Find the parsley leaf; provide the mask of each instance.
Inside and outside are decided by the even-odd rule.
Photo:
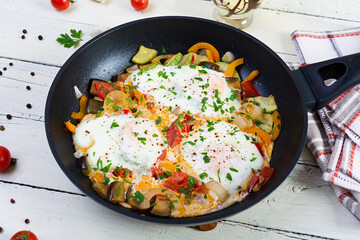
[[[145,198],[143,194],[141,192],[137,191],[133,194],[135,195],[133,196],[135,201],[139,201],[141,204],[143,202]]]
[[[71,29],[70,32],[71,33],[70,36],[66,33],[62,34],[59,35],[61,36],[57,38],[56,41],[61,44],[64,45],[65,48],[70,48],[74,46],[76,47],[79,43],[79,42],[84,40],[81,38],[82,32],[81,30],[77,31],[75,29]]]

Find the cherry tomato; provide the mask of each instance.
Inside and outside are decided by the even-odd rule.
[[[189,192],[196,191],[197,191],[205,187],[205,185],[202,185],[198,180],[191,186],[190,187],[189,176],[191,176],[183,172],[174,171],[170,177],[165,181],[164,186],[165,187],[175,191],[178,192],[184,191],[184,190]]]
[[[2,146],[0,146],[0,171],[2,171],[6,170],[9,166],[11,162],[11,156],[10,151],[6,148]]]
[[[12,236],[10,240],[38,240],[37,236],[35,234],[30,231],[20,231],[18,232]]]
[[[148,5],[148,0],[131,0],[131,4],[134,9],[138,11],[140,11],[146,9]]]
[[[123,86],[123,82],[119,81],[115,82],[109,83],[108,82],[104,82],[96,83],[94,84],[97,94],[100,98],[105,99],[106,95],[111,92],[115,90],[119,90],[122,91]]]
[[[61,11],[67,9],[69,6],[71,1],[72,4],[73,2],[73,0],[51,0],[51,3],[53,7],[57,10]]]

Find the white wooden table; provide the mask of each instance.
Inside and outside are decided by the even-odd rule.
[[[99,25],[112,27],[129,21],[153,16],[172,15],[194,16],[211,19],[213,8],[210,1],[194,0],[150,0],[149,8],[142,12],[137,12],[133,10],[128,0],[109,0],[108,4],[102,5],[89,0],[80,0],[67,11],[58,12],[53,9],[49,1],[31,0],[0,0],[0,81],[0,124],[6,128],[0,132],[0,144],[10,149],[12,156],[18,158],[17,165],[0,174],[0,225],[3,229],[0,239],[8,239],[19,230],[30,230],[36,233],[40,239],[288,239],[360,239],[359,222],[337,199],[329,185],[321,179],[321,172],[309,151],[305,149],[296,167],[284,183],[274,192],[259,204],[241,213],[220,222],[215,230],[208,232],[201,232],[187,227],[167,226],[135,221],[124,217],[103,207],[87,197],[69,181],[58,166],[51,153],[45,136],[44,119],[44,107],[49,88],[60,67],[76,49],[66,49],[55,41],[59,34],[67,32],[72,28],[84,30],[84,42],[91,39],[90,32]],[[354,0],[265,0],[255,14],[253,24],[244,30],[262,41],[277,52],[286,61],[298,61],[289,35],[296,29],[319,31],[357,27],[360,23],[360,0]],[[43,35],[43,41],[38,40],[38,35]],[[12,120],[7,119],[7,114],[12,114]],[[27,30],[27,34],[22,33],[23,28]],[[29,102],[33,108],[26,108]],[[30,223],[26,224],[24,219],[29,219]]]

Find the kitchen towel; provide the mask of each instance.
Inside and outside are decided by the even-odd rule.
[[[306,144],[314,156],[323,173],[323,179],[329,182],[340,202],[360,220],[360,84],[343,93],[327,106],[314,113],[308,113],[308,130]],[[360,28],[355,28],[339,31],[314,32],[304,31],[294,31],[291,36],[300,60],[300,66],[322,61],[329,59],[360,52]],[[289,68],[295,68],[295,64],[289,64]]]

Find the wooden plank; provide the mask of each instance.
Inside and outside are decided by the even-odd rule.
[[[79,1],[71,10],[64,12],[58,12],[53,10],[49,3],[34,7],[32,0],[5,0],[0,3],[1,12],[0,21],[8,24],[0,24],[2,35],[0,39],[0,45],[7,47],[0,49],[0,56],[21,59],[54,65],[61,66],[65,61],[76,49],[65,49],[55,41],[60,33],[68,32],[71,28],[82,29],[84,33],[84,40],[82,44],[91,38],[90,33],[97,25],[104,25],[111,27],[136,19],[165,15],[176,15],[193,16],[212,19],[213,6],[208,1],[198,1],[195,9],[192,0],[178,1],[168,1],[154,0],[145,12],[132,12],[129,3],[125,1],[121,2],[111,1],[106,5],[100,5],[92,1]],[[260,8],[255,13],[253,25],[244,30],[263,41],[274,50],[283,56],[286,61],[293,61],[297,60],[289,35],[296,29],[319,31],[357,27],[359,23],[346,20],[341,20],[281,12],[268,9]],[[21,39],[23,27],[28,30],[25,40]],[[18,13],[20,17],[16,19],[12,18],[14,12]],[[45,39],[40,41],[36,38],[40,33]],[[48,27],[43,26],[45,22]],[[96,14],[97,18],[92,17]]]
[[[163,236],[169,236],[173,239],[221,239],[225,236],[230,239],[323,239],[327,238],[344,239],[357,239],[358,222],[336,199],[328,185],[320,180],[317,168],[297,166],[290,178],[265,200],[253,207],[222,222],[213,232],[199,232],[189,228],[149,224],[125,218],[116,213],[106,209],[100,205],[86,197],[64,193],[0,182],[0,204],[8,213],[0,215],[0,226],[4,228],[4,232],[1,238],[8,239],[12,233],[20,229],[29,229],[37,233],[41,240],[51,235],[55,237],[51,239],[98,239],[105,236],[109,238],[121,236],[122,240],[130,236],[136,239],[150,238],[157,239]],[[31,219],[30,226],[24,223],[25,218]],[[97,229],[97,231],[84,231],[84,226],[88,229]],[[15,204],[10,203],[11,198],[15,200]],[[139,224],[143,230],[138,232]],[[340,224],[342,231],[338,231]]]
[[[295,13],[316,16],[317,17],[322,17],[338,19],[351,21],[356,22],[360,22],[359,14],[360,4],[359,0],[319,0],[315,1],[311,0],[300,0],[302,1],[294,0],[279,0],[275,1],[269,0],[265,0],[259,8],[262,8],[292,13]]]

